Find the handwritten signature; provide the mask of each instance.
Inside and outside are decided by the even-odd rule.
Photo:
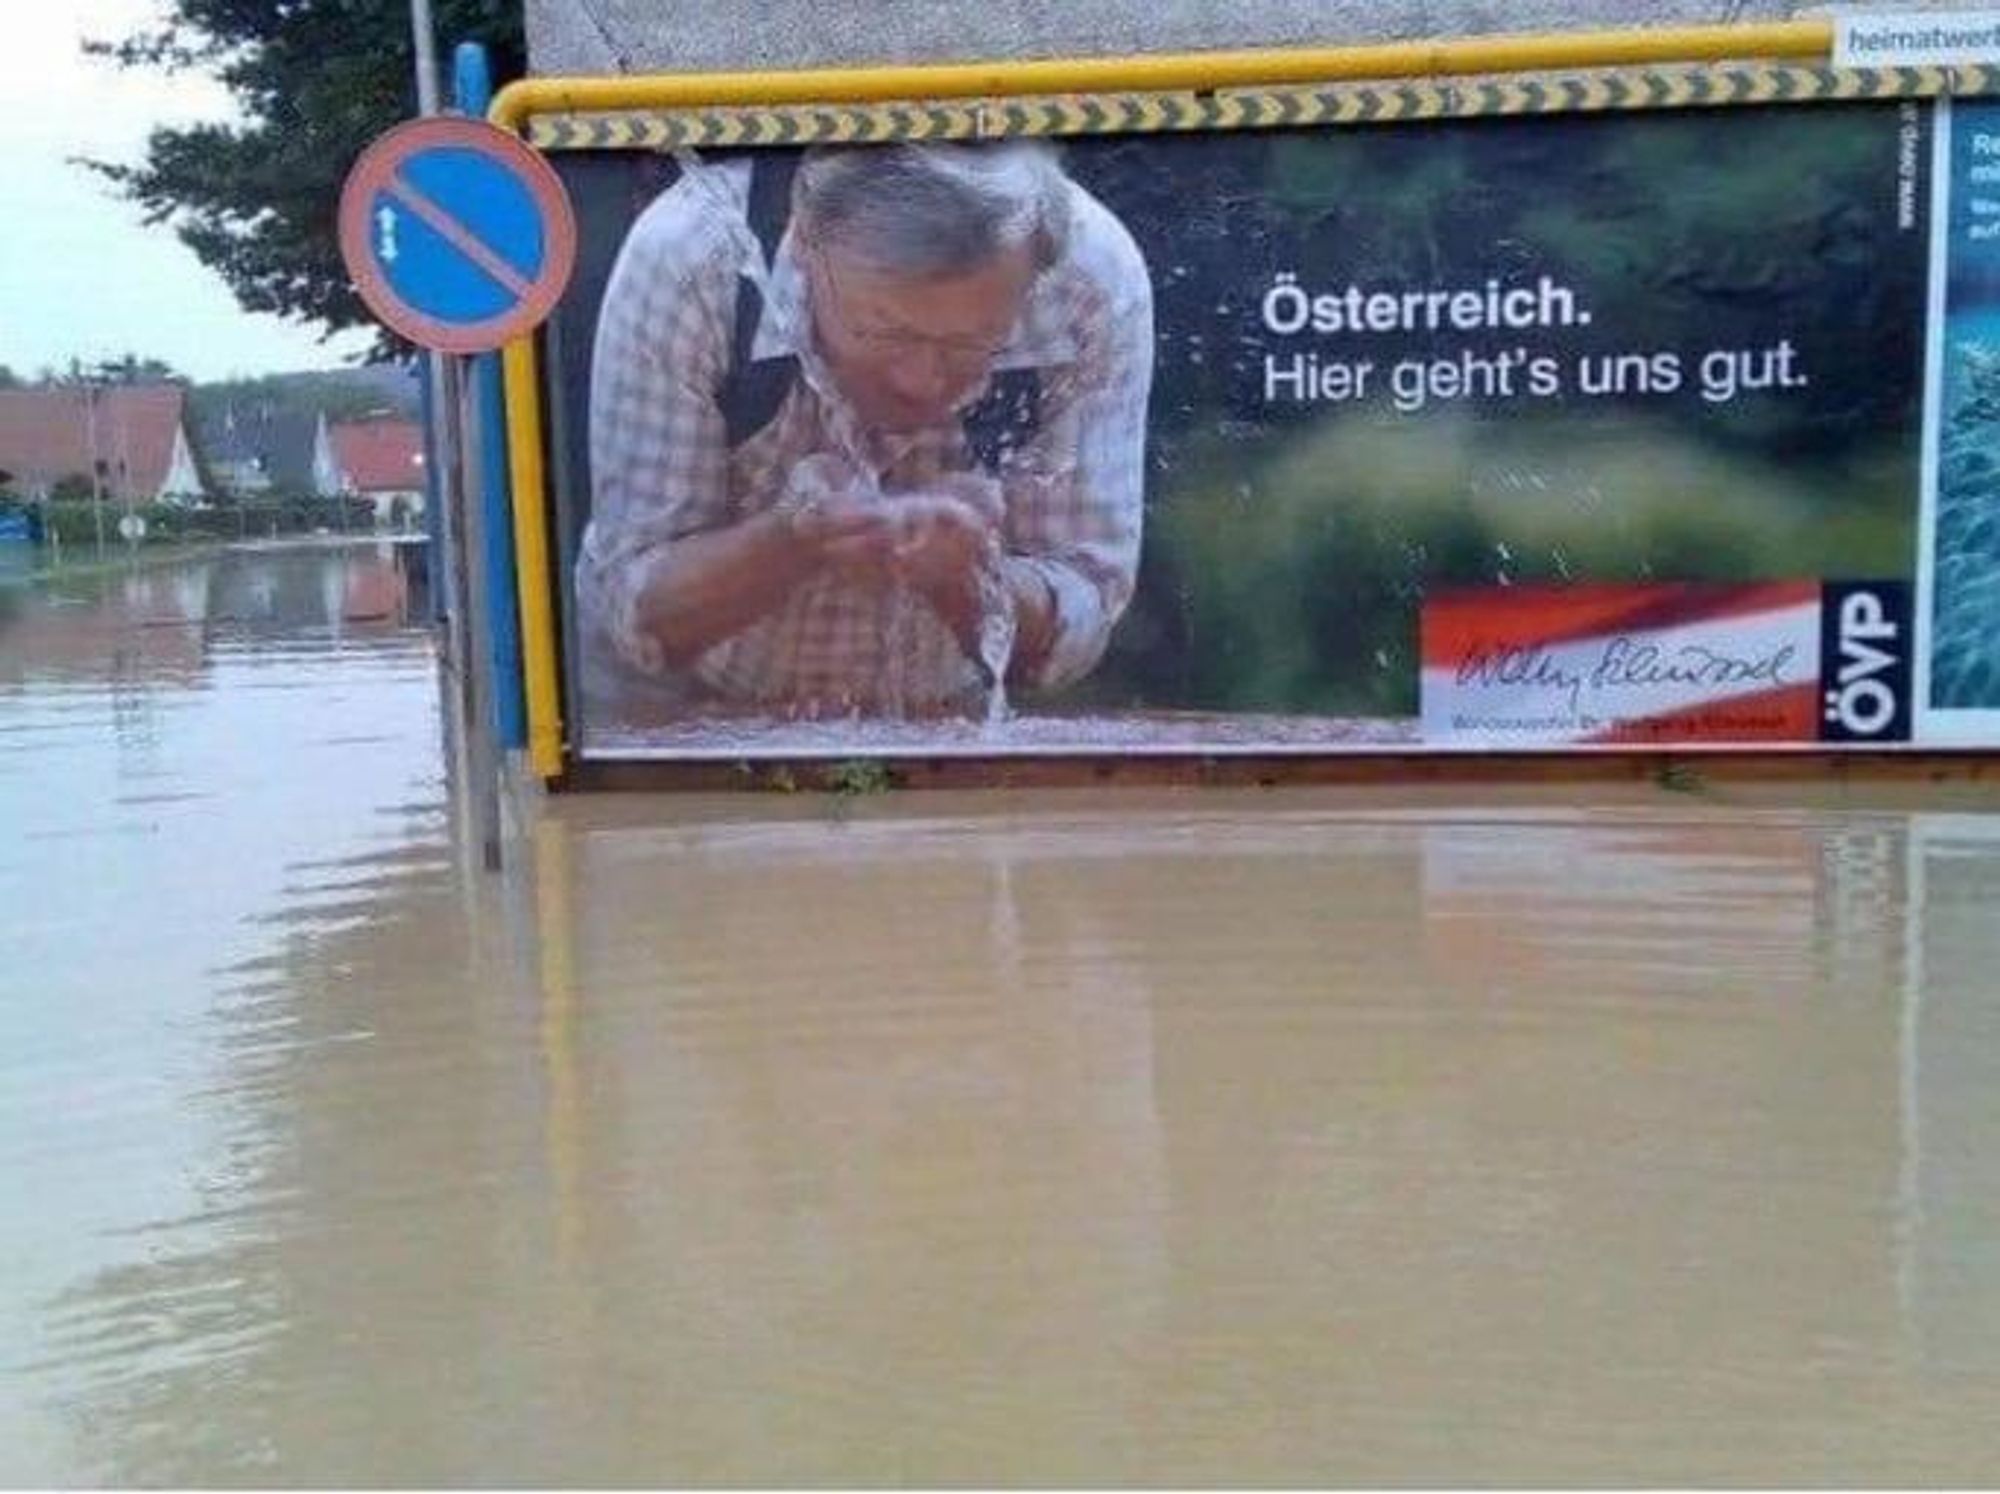
[[[1669,650],[1625,636],[1609,638],[1596,659],[1578,664],[1559,660],[1546,645],[1475,644],[1464,656],[1456,673],[1456,684],[1539,688],[1565,697],[1573,714],[1581,709],[1583,691],[1614,693],[1670,684],[1712,689],[1748,686],[1778,687],[1795,682],[1793,667],[1800,650],[1790,642],[1766,652],[1729,653],[1699,644],[1684,644]]]

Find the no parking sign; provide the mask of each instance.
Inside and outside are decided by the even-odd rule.
[[[339,218],[342,257],[365,304],[389,328],[423,347],[459,354],[490,352],[531,330],[549,314],[565,288],[575,260],[576,223],[560,179],[539,153],[493,125],[461,117],[432,117],[400,124],[373,142],[357,160],[343,189]]]

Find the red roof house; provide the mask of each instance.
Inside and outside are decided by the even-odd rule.
[[[95,480],[105,497],[118,502],[202,502],[208,497],[192,455],[185,386],[165,382],[151,384],[43,387],[0,390],[0,469],[11,475],[7,485],[17,495],[41,500],[70,477],[86,488]]]
[[[372,498],[378,524],[410,523],[423,512],[424,474],[421,430],[416,423],[397,417],[382,417],[328,424],[326,448],[332,491]]]
[[[329,438],[340,491],[362,494],[400,493],[410,497],[421,493],[424,485],[421,432],[416,424],[396,417],[329,424]]]

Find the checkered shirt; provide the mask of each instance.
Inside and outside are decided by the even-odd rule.
[[[749,167],[695,164],[641,215],[622,248],[603,298],[591,379],[592,512],[576,570],[586,649],[610,649],[621,675],[664,682],[674,675],[657,641],[638,624],[639,603],[660,561],[679,539],[746,521],[781,501],[800,462],[818,455],[892,493],[977,467],[957,419],[885,442],[864,433],[813,349],[806,277],[789,234],[768,269],[746,219]],[[1044,577],[1056,602],[1053,640],[1032,683],[1049,688],[1081,677],[1096,663],[1132,593],[1142,527],[1144,442],[1153,357],[1151,290],[1144,262],[1128,233],[1095,199],[1073,184],[1071,236],[1063,259],[1040,275],[995,370],[1036,369],[1040,383],[1040,428],[1004,455],[996,475],[1004,498],[1003,549]],[[785,714],[960,709],[983,697],[985,678],[938,614],[907,592],[869,592],[823,573],[796,589],[777,609],[706,651],[692,666],[697,695]],[[738,280],[746,274],[761,283],[763,309],[752,358],[797,357],[800,374],[766,428],[731,450],[718,400],[733,356]]]

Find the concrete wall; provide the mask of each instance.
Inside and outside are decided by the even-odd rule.
[[[1523,31],[1781,19],[1826,12],[1830,7],[1780,0],[1405,0],[526,0],[532,69],[545,75],[806,67],[851,63],[1094,55],[1246,47],[1347,43]],[[1951,4],[1886,2],[1868,5],[1870,10],[1955,8]]]

